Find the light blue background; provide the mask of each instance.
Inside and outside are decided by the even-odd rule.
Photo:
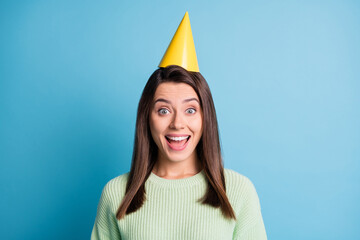
[[[137,104],[147,79],[156,68],[185,12],[189,12],[200,70],[207,80],[212,91],[218,116],[225,166],[248,176],[254,183],[259,195],[268,238],[277,240],[300,239],[358,239],[360,234],[360,187],[360,96],[360,1],[181,1],[128,1],[0,1],[0,127],[1,239],[89,239],[102,189],[106,182],[119,175],[129,171],[134,137]]]

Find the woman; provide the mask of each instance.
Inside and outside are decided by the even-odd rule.
[[[159,67],[150,77],[143,91],[138,107],[134,148],[132,162],[130,171],[111,180],[104,187],[98,207],[97,214],[91,237],[91,239],[152,239],[156,240],[167,239],[267,239],[261,213],[259,199],[253,184],[248,178],[232,170],[223,168],[216,114],[211,93],[206,81],[197,69],[197,60],[195,68],[185,64],[162,64],[171,47],[171,43]],[[186,19],[187,12],[177,32]]]

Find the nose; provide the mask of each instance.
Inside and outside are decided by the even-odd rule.
[[[174,116],[173,117],[172,121],[170,125],[170,128],[175,129],[180,129],[184,128],[185,122],[184,124],[183,116],[180,114],[175,112]]]

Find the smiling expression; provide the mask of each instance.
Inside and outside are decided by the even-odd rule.
[[[197,161],[197,157],[195,149],[202,135],[203,128],[202,124],[203,116],[199,98],[194,90],[190,85],[183,83],[166,82],[160,84],[157,88],[154,97],[152,107],[150,112],[149,121],[152,138],[158,147],[159,151],[158,157],[162,160],[174,162],[185,161]],[[184,146],[180,146],[169,140],[168,139],[175,136],[179,137],[184,136],[189,136],[187,140],[183,140],[183,142],[187,141]],[[182,140],[178,138],[172,140]]]

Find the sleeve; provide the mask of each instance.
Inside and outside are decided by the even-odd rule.
[[[103,189],[97,209],[97,213],[93,227],[91,235],[91,240],[121,240],[121,237],[117,223],[117,220],[115,215],[111,209],[111,201],[109,187],[109,182]]]
[[[237,215],[237,219],[233,235],[233,240],[267,240],[267,236],[261,212],[260,202],[255,188],[252,182],[245,176],[245,185],[244,194],[241,194],[243,198],[243,201],[241,205],[240,210]]]

